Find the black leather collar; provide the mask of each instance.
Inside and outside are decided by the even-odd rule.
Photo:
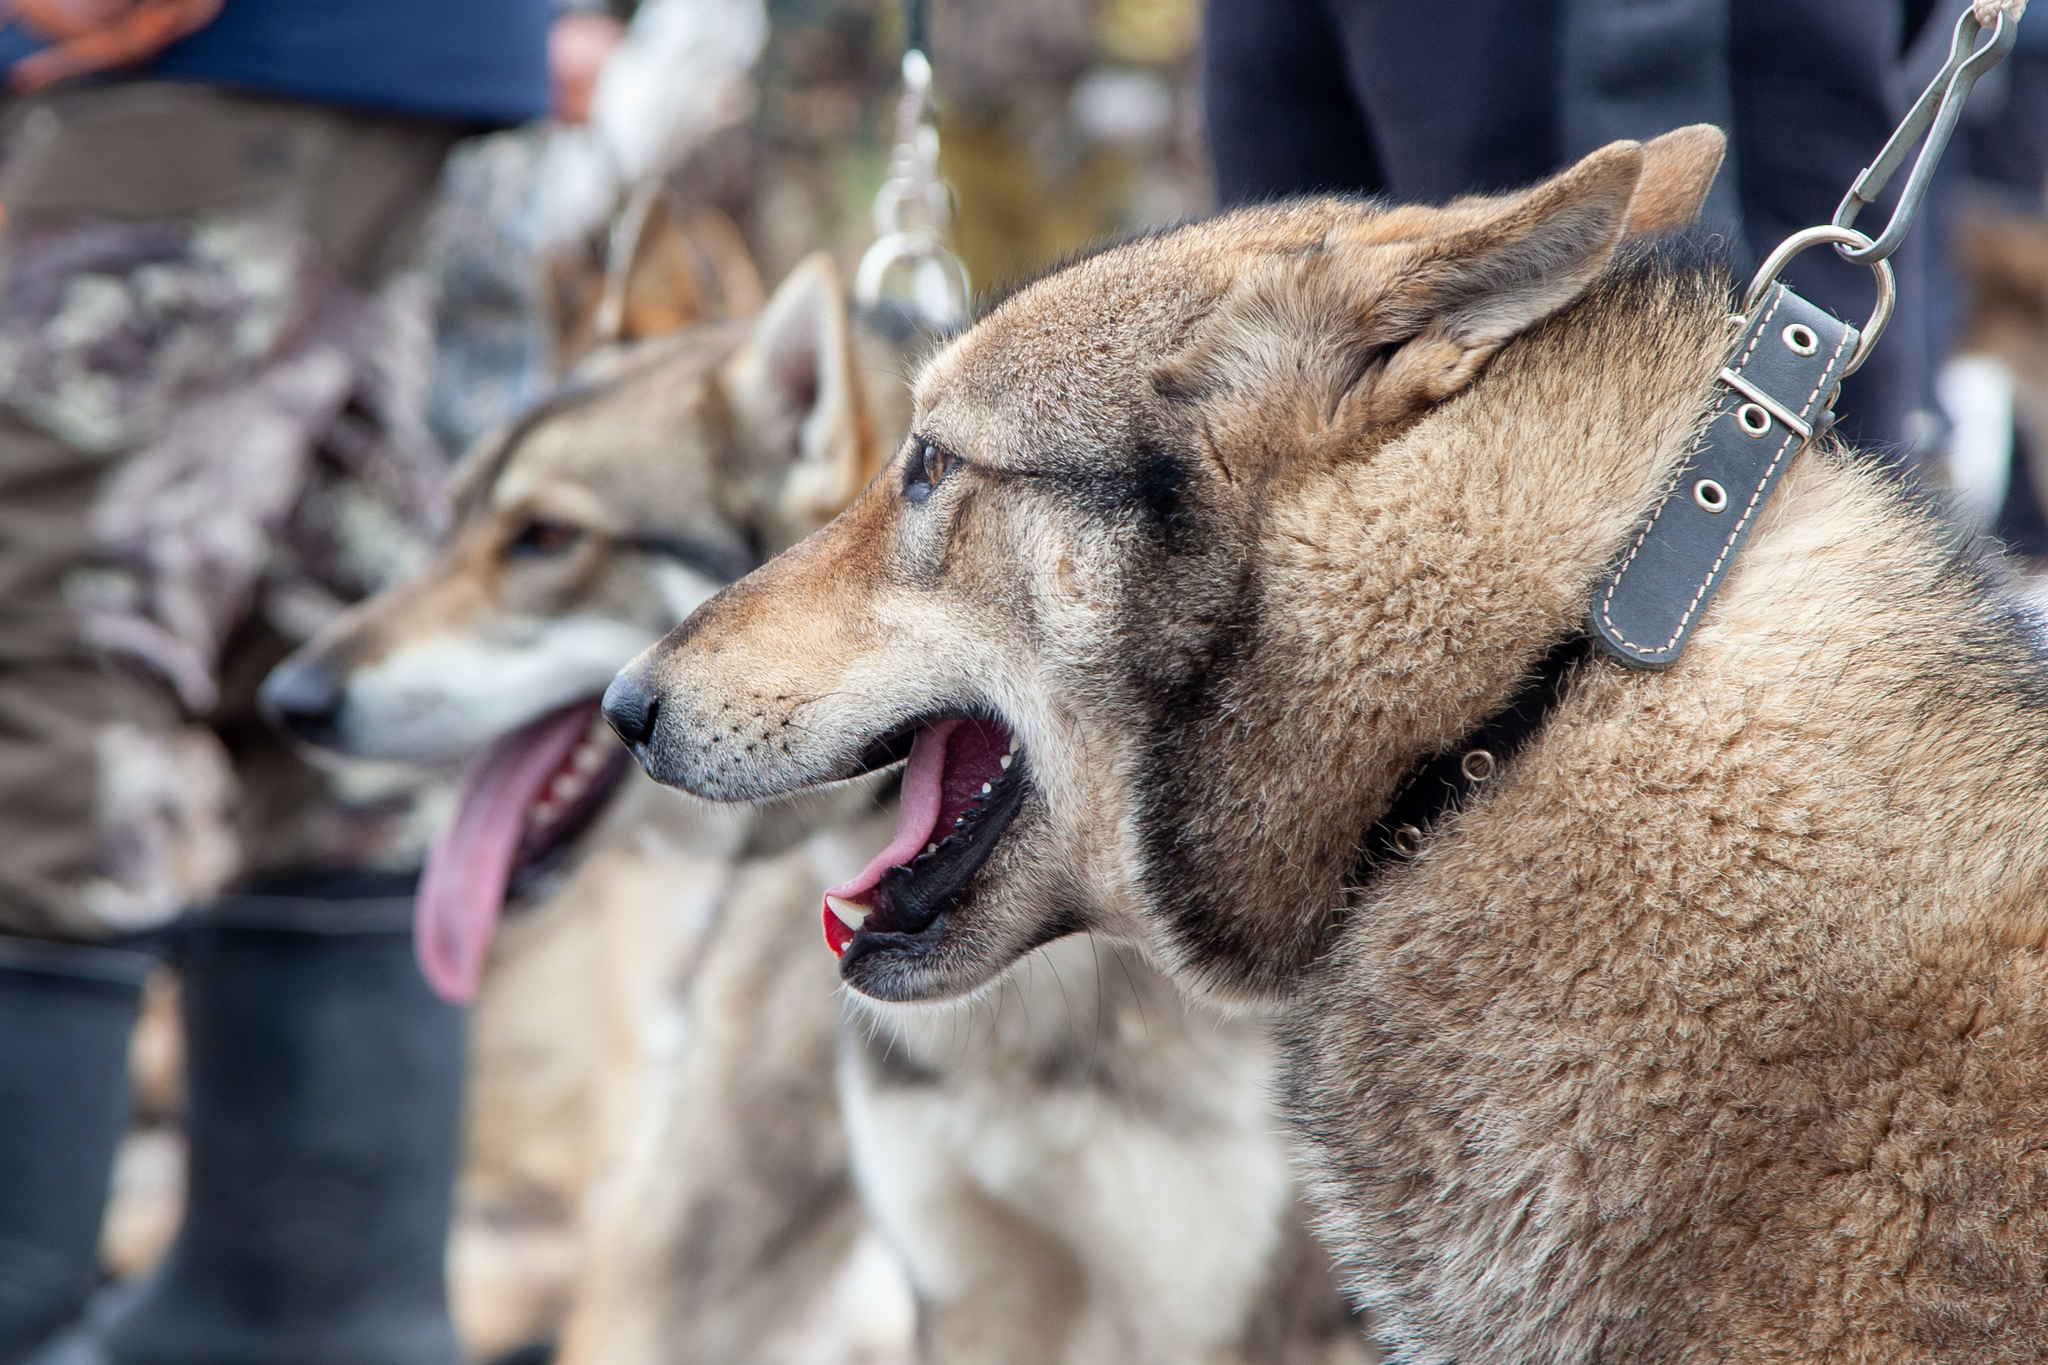
[[[1675,664],[1788,466],[1835,418],[1828,406],[1857,348],[1859,332],[1779,284],[1772,287],[1752,316],[1730,319],[1743,325],[1718,380],[1717,404],[1659,501],[1597,589],[1588,610],[1587,629],[1553,646],[1509,702],[1447,748],[1411,769],[1398,784],[1389,811],[1366,832],[1347,884],[1354,892],[1369,888],[1378,873],[1419,853],[1437,823],[1494,780],[1544,726],[1565,697],[1578,664],[1598,654],[1636,670],[1659,670]]]
[[[1828,405],[1857,348],[1860,333],[1781,285],[1774,285],[1744,327],[1719,376],[1715,406],[1670,485],[1615,563],[1589,605],[1589,628],[1610,656],[1632,669],[1657,670],[1674,665],[1729,572],[1777,484],[1804,448],[1834,419]]]
[[[1856,349],[1859,332],[1777,284],[1744,325],[1718,378],[1717,403],[1668,488],[1596,592],[1588,613],[1588,630],[1554,646],[1507,704],[1445,750],[1415,767],[1399,783],[1390,810],[1366,832],[1350,885],[1367,886],[1379,869],[1417,854],[1436,823],[1497,777],[1546,722],[1566,694],[1574,668],[1597,651],[1633,669],[1657,670],[1675,663],[1737,557],[1769,496],[1793,460],[1834,418],[1827,406]]]
[[[1349,885],[1366,887],[1383,868],[1418,854],[1437,822],[1503,775],[1508,764],[1545,726],[1566,695],[1577,666],[1595,654],[1593,638],[1580,633],[1558,643],[1543,658],[1508,702],[1447,748],[1411,769],[1398,785],[1389,811],[1367,831]]]

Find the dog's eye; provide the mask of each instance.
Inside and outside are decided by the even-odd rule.
[[[904,491],[907,499],[915,503],[923,503],[946,474],[958,461],[951,453],[931,443],[922,443],[906,462]]]
[[[541,558],[557,556],[572,548],[582,537],[583,529],[568,523],[537,517],[529,520],[506,545],[505,552],[508,557]]]

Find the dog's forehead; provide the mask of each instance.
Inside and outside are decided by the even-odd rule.
[[[966,445],[1073,438],[1077,429],[1124,422],[1147,398],[1150,373],[1157,362],[1179,350],[1237,279],[1258,262],[1321,252],[1335,230],[1403,238],[1421,226],[1364,200],[1321,198],[1242,210],[1108,247],[1058,269],[1013,294],[933,360],[918,383],[919,417]]]
[[[585,359],[560,391],[534,407],[513,424],[466,455],[453,475],[452,494],[461,516],[503,505],[537,481],[602,475],[617,467],[639,477],[660,471],[647,468],[655,453],[649,449],[637,460],[620,461],[621,446],[635,450],[701,434],[711,440],[726,436],[726,416],[717,387],[718,370],[737,347],[742,334],[735,329],[706,327],[677,336],[612,348]]]

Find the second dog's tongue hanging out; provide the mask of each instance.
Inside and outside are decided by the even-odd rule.
[[[596,702],[567,707],[497,740],[469,763],[460,780],[455,816],[433,843],[422,874],[415,913],[415,951],[424,976],[436,993],[455,1004],[473,1000],[480,983],[492,936],[522,851],[535,855],[578,817],[618,747],[608,734],[592,731],[599,723]]]

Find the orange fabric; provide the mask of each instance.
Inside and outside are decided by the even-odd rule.
[[[56,41],[53,46],[16,62],[8,72],[8,85],[17,92],[36,91],[77,75],[137,64],[155,55],[171,43],[207,25],[218,13],[224,0],[138,0],[115,13],[106,6],[87,7],[74,0],[13,0],[13,9],[28,27]]]

